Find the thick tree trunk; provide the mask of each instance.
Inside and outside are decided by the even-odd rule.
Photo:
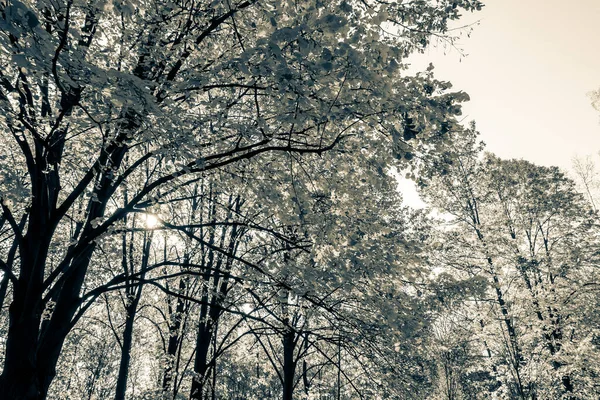
[[[0,399],[23,400],[41,400],[46,399],[49,387],[56,374],[56,366],[67,335],[72,328],[71,324],[81,301],[79,296],[95,246],[94,242],[82,245],[77,255],[68,262],[69,269],[58,281],[53,288],[55,294],[51,297],[55,302],[53,309],[44,304],[42,285],[44,279],[45,265],[52,235],[51,230],[32,217],[29,223],[29,233],[23,239],[24,244],[20,250],[21,262],[19,278],[15,285],[12,304],[9,309],[9,328],[6,345],[6,353],[3,372],[0,378]],[[96,204],[91,207],[90,220],[104,213],[104,204]],[[43,305],[47,308],[44,323],[42,323]]]
[[[45,219],[37,217],[30,222],[29,233],[23,237],[20,247],[21,265],[21,272],[18,280],[15,284],[12,302],[9,308],[9,326],[7,338],[3,372],[0,378],[0,398],[5,399],[25,400],[44,399],[47,389],[46,385],[47,375],[52,373],[53,369],[47,370],[46,360],[40,359],[38,349],[40,345],[39,335],[42,311],[39,300],[43,294],[42,286],[44,265],[48,250],[49,239],[40,237],[40,232],[44,232],[40,223]]]
[[[69,115],[81,99],[82,87],[73,85],[61,90],[59,115],[50,137],[43,140],[44,132],[38,132],[29,143],[20,147],[26,158],[31,187],[31,204],[28,208],[19,229],[15,231],[15,241],[18,245],[20,266],[16,273],[18,279],[14,284],[13,298],[9,311],[9,324],[3,369],[0,379],[0,399],[13,400],[41,400],[46,398],[49,387],[56,374],[56,366],[67,335],[71,331],[73,319],[81,302],[79,296],[90,261],[96,245],[88,234],[93,231],[91,221],[103,216],[106,205],[114,190],[111,169],[118,169],[128,148],[123,145],[129,132],[134,131],[139,125],[133,113],[127,116],[128,121],[124,124],[120,134],[108,147],[102,149],[98,162],[102,167],[110,167],[96,175],[94,199],[88,203],[87,214],[88,219],[82,231],[78,226],[79,241],[76,252],[70,247],[65,258],[56,270],[57,274],[48,282],[43,282],[47,278],[46,262],[55,230],[66,211],[57,207],[59,194],[62,189],[60,175],[62,157],[68,128],[61,128],[61,117]],[[95,15],[98,9],[92,8],[86,16],[85,36],[79,42],[81,49],[89,47],[97,22]],[[50,115],[46,83],[41,84],[43,100],[41,117]],[[53,307],[46,303],[45,291],[50,291],[49,297],[54,302]],[[67,16],[61,15],[67,21],[70,4],[66,8]],[[91,182],[84,179],[80,182],[86,186]],[[30,130],[37,130],[35,120]],[[22,232],[26,221],[27,233]],[[68,27],[64,21],[66,36]]]
[[[4,369],[0,385],[0,398],[4,399],[25,400],[32,400],[43,399],[41,384],[39,380],[40,372],[37,367],[37,355],[35,350],[37,346],[37,337],[40,319],[30,310],[14,301],[9,310],[10,320],[4,365]],[[16,292],[15,296],[22,296]]]
[[[52,288],[54,295],[50,297],[56,302],[52,310],[48,309],[42,325],[42,314],[45,308],[43,283],[45,278],[46,261],[56,221],[51,218],[50,211],[56,209],[57,182],[50,182],[51,176],[42,178],[43,182],[36,182],[42,193],[34,197],[34,203],[31,208],[27,234],[21,239],[22,243],[19,247],[20,259],[20,271],[18,280],[14,286],[13,300],[9,310],[9,326],[3,372],[0,378],[0,399],[23,400],[42,400],[46,398],[49,387],[56,374],[56,366],[66,337],[72,328],[71,324],[80,304],[80,292],[93,253],[96,245],[92,242],[82,243],[76,253],[63,260],[69,271],[56,280]],[[104,179],[101,185],[102,189],[96,191],[101,203],[90,203],[88,218],[82,237],[92,230],[90,221],[103,215],[110,188],[110,180]],[[52,198],[47,198],[47,193],[54,193]],[[119,154],[118,165],[124,152]]]

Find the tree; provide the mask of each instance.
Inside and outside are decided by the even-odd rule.
[[[98,260],[99,245],[116,233],[128,214],[144,212],[182,187],[194,184],[201,176],[252,162],[259,154],[320,154],[342,144],[350,149],[368,144],[387,164],[393,155],[411,157],[413,152],[434,151],[444,139],[436,125],[460,112],[456,102],[466,99],[464,95],[443,93],[450,87],[427,74],[414,77],[402,76],[402,59],[412,51],[424,49],[431,35],[444,35],[448,20],[459,18],[459,9],[474,10],[482,6],[477,0],[447,1],[438,3],[322,2],[263,1],[217,2],[118,2],[42,1],[35,4],[13,0],[0,3],[2,63],[0,102],[2,109],[2,162],[12,167],[3,169],[1,197],[3,236],[13,238],[2,247],[3,284],[12,286],[9,322],[0,392],[3,398],[45,399],[67,335],[96,297],[81,296]]]
[[[482,154],[473,129],[460,133],[463,142],[447,167],[447,174],[438,178],[424,191],[435,206],[448,214],[450,229],[442,234],[446,242],[439,262],[461,273],[464,278],[482,277],[487,280],[493,301],[487,296],[471,298],[473,304],[464,308],[475,314],[483,331],[497,332],[481,341],[482,349],[492,356],[499,354],[504,360],[489,372],[499,376],[507,366],[510,378],[502,377],[508,396],[523,398],[542,398],[553,397],[576,398],[590,396],[594,389],[589,383],[590,371],[581,364],[580,348],[595,336],[592,326],[578,318],[582,310],[572,302],[571,293],[584,291],[590,276],[595,276],[596,248],[595,214],[582,195],[575,188],[575,183],[557,168],[537,166],[522,160],[502,160],[490,154]],[[503,329],[499,331],[492,321],[499,317]],[[506,341],[499,346],[495,341],[503,337]],[[587,350],[596,353],[593,346]]]
[[[575,180],[579,187],[581,192],[585,194],[593,209],[597,211],[598,197],[598,190],[600,183],[598,179],[598,173],[596,170],[596,166],[590,155],[583,157],[574,157],[572,161],[572,167]]]
[[[593,90],[595,91],[591,91],[588,95],[590,97],[592,106],[597,110],[600,111],[600,90]]]

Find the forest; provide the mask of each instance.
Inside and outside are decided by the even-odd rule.
[[[577,158],[570,172],[520,159],[504,159],[486,150],[475,123],[463,120],[462,107],[469,94],[436,77],[433,64],[419,72],[410,69],[410,56],[423,53],[435,40],[452,46],[464,30],[453,29],[465,14],[477,14],[485,5],[477,0],[0,0],[0,399],[7,400],[189,400],[510,399],[600,399],[600,219],[600,170],[591,158]],[[399,180],[411,180],[427,207],[417,208],[404,203]],[[600,91],[589,102],[600,109]]]

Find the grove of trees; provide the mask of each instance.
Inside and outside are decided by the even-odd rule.
[[[583,162],[575,165],[576,180],[556,168],[537,166],[522,160],[503,160],[483,151],[474,126],[463,127],[458,120],[466,94],[435,78],[432,67],[415,75],[408,72],[409,55],[424,51],[433,40],[455,45],[450,23],[484,6],[477,0],[398,1],[362,0],[0,0],[0,399],[308,399],[590,399],[600,395],[598,236],[593,169]],[[396,183],[403,174],[414,180],[431,208],[417,211],[404,205]]]

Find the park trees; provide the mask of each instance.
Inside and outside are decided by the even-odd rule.
[[[598,352],[592,343],[597,334],[593,325],[581,317],[587,313],[587,300],[573,298],[574,294],[589,295],[588,288],[597,275],[597,234],[596,215],[582,194],[577,191],[575,183],[557,168],[537,166],[523,160],[504,160],[482,152],[475,131],[471,129],[460,133],[462,142],[445,175],[439,177],[423,192],[446,215],[448,227],[442,234],[445,242],[440,247],[438,262],[454,271],[463,279],[484,278],[488,288],[483,296],[467,294],[458,314],[468,310],[470,330],[479,337],[479,354],[487,355],[490,374],[503,383],[496,388],[510,397],[527,399],[552,397],[581,398],[592,396],[596,389],[591,382],[597,374],[586,365],[589,356]]]
[[[140,271],[125,262],[116,276],[102,267],[104,248],[111,247],[120,259],[126,248],[111,245],[123,232],[137,229],[129,223],[133,214],[149,214],[210,174],[222,173],[238,174],[247,169],[278,171],[279,159],[325,153],[335,148],[369,152],[384,172],[395,159],[405,161],[439,151],[446,143],[445,127],[459,111],[458,103],[466,98],[463,93],[449,93],[450,84],[435,80],[430,72],[411,77],[402,73],[405,56],[426,46],[431,35],[445,35],[448,21],[459,17],[461,11],[481,8],[479,0],[428,2],[310,1],[141,1],[6,1],[0,2],[0,98],[2,138],[0,142],[1,261],[3,301],[9,305],[3,372],[0,378],[0,395],[5,398],[45,399],[68,334],[103,291],[118,287],[134,297],[142,295]],[[146,260],[143,245],[133,252]]]

